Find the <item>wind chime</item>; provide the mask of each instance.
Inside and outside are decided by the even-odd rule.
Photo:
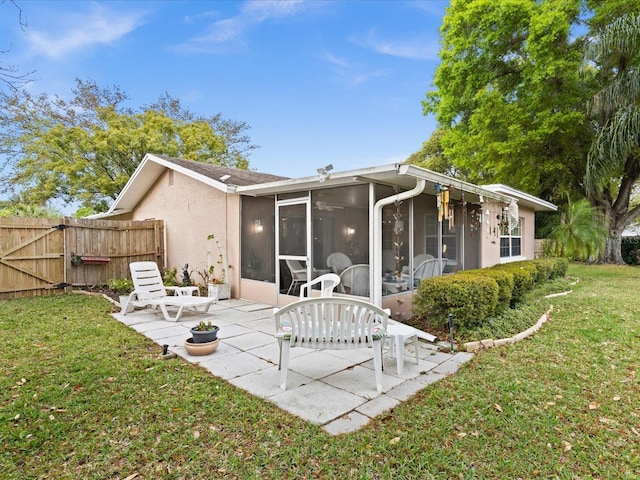
[[[510,230],[512,223],[509,214],[509,207],[500,203],[488,203],[486,207],[483,205],[484,222],[486,226],[486,230],[487,236],[498,238],[503,234],[507,234]]]
[[[404,258],[401,254],[401,250],[403,243],[400,237],[404,230],[404,223],[401,211],[400,210],[400,206],[402,202],[396,199],[395,204],[396,210],[393,215],[394,219],[393,229],[394,237],[394,248],[395,252],[394,256],[395,264],[395,275],[398,279],[401,274],[401,263]],[[396,188],[396,194],[397,192],[397,186]]]
[[[450,198],[450,192],[453,187],[451,186],[443,186],[437,182],[435,186],[438,215],[438,222],[448,221],[448,228],[451,229],[455,227],[455,203]]]
[[[469,228],[472,235],[475,235],[480,229],[482,225],[482,203],[479,207],[475,207],[471,210],[470,214],[469,223]]]

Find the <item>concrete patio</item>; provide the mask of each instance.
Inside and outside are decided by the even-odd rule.
[[[462,352],[451,354],[439,352],[435,345],[419,342],[419,362],[416,366],[413,348],[406,347],[403,375],[397,375],[395,359],[387,354],[384,358],[383,392],[377,392],[375,386],[372,353],[369,349],[320,351],[298,348],[292,348],[287,388],[286,392],[279,388],[279,372],[277,367],[279,351],[274,335],[275,327],[271,306],[242,300],[224,300],[213,306],[207,315],[184,313],[180,322],[166,322],[159,310],[137,310],[126,315],[115,313],[113,317],[161,345],[169,345],[169,350],[254,395],[267,400],[307,421],[320,425],[327,432],[334,435],[357,430],[368,423],[371,419],[394,407],[428,385],[451,374],[472,357],[470,353]],[[205,356],[190,356],[183,348],[184,341],[191,336],[189,329],[201,320],[210,320],[220,327],[220,343],[215,353]]]

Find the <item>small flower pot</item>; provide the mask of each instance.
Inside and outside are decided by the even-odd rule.
[[[119,302],[121,309],[122,312],[126,312],[128,303],[129,295],[120,295],[119,298]]]
[[[189,355],[196,356],[207,355],[213,353],[217,348],[219,344],[219,338],[211,342],[201,343],[195,343],[193,338],[189,338],[184,342],[184,347],[186,351]]]
[[[193,329],[194,328],[190,329],[190,333],[192,334],[194,343],[205,343],[212,342],[216,340],[219,329],[216,325],[213,330],[206,330],[202,331]]]
[[[230,284],[209,284],[208,289],[207,296],[213,298],[217,301],[217,300],[230,299]]]

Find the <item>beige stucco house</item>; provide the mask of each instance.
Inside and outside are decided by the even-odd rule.
[[[213,233],[225,249],[230,267],[228,277],[233,297],[280,305],[294,301],[300,281],[331,271],[341,274],[342,284],[338,294],[363,296],[390,310],[397,319],[410,314],[412,294],[421,277],[490,266],[503,262],[534,258],[534,235],[535,211],[556,211],[556,205],[504,185],[477,186],[415,166],[395,164],[334,173],[330,166],[318,170],[318,175],[296,179],[148,154],[104,217],[140,220],[152,218],[165,220],[166,229],[166,267],[181,269],[187,263],[195,282],[202,281],[197,272],[217,263],[218,249],[207,237]]]

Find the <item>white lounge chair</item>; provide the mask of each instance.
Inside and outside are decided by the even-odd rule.
[[[157,264],[151,261],[144,262],[131,262],[130,267],[134,290],[130,295],[122,314],[130,312],[135,307],[159,307],[167,321],[178,321],[186,308],[201,313],[206,313],[211,305],[216,302],[216,298],[185,295],[168,295],[159,270]],[[172,317],[168,311],[168,307],[178,308],[177,313]]]

